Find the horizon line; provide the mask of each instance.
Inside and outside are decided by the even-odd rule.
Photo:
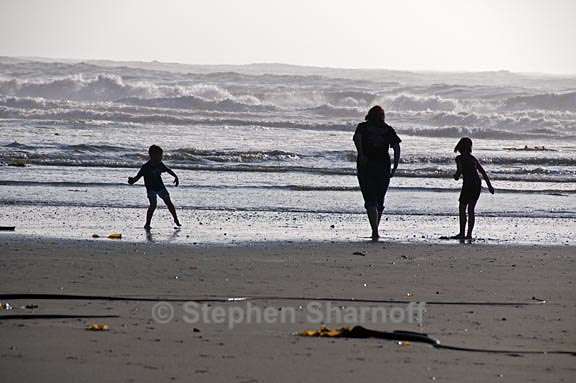
[[[576,77],[576,73],[544,72],[517,71],[506,69],[467,70],[463,69],[454,70],[444,69],[400,69],[369,67],[343,67],[323,65],[305,64],[295,64],[291,63],[274,61],[266,62],[251,62],[239,64],[222,63],[216,64],[196,63],[172,61],[163,61],[155,59],[148,60],[140,59],[122,59],[100,58],[59,57],[49,56],[8,55],[7,55],[0,55],[0,57],[28,60],[77,61],[75,62],[92,61],[107,61],[117,63],[143,63],[152,64],[200,66],[215,67],[219,66],[242,67],[257,65],[280,65],[304,68],[356,71],[380,71],[399,72],[422,73],[457,74],[490,73],[497,73],[499,72],[520,75],[526,75],[530,76],[539,75],[554,77]]]

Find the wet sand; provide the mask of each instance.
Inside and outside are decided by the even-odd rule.
[[[179,209],[178,214],[184,226],[181,230],[174,230],[171,218],[166,208],[162,205],[156,212],[152,223],[153,229],[148,235],[143,229],[146,208],[87,207],[71,206],[20,206],[8,204],[0,207],[0,225],[16,225],[16,233],[24,235],[71,239],[90,239],[95,234],[105,238],[111,232],[121,232],[124,240],[135,242],[150,241],[158,243],[236,245],[254,242],[300,242],[357,241],[371,233],[365,213],[359,214],[263,211]],[[477,215],[474,234],[478,243],[506,245],[565,245],[576,246],[576,219],[568,217],[498,217],[487,215],[480,210]],[[456,209],[451,215],[418,214],[414,215],[393,214],[387,210],[381,225],[381,234],[384,240],[394,242],[417,242],[429,244],[445,244],[438,238],[457,234],[459,222]]]
[[[445,344],[496,349],[533,350],[576,350],[576,303],[574,246],[474,245],[383,242],[310,243],[294,242],[245,243],[233,246],[48,239],[3,233],[0,237],[1,293],[36,293],[191,298],[258,296],[384,299],[428,302],[421,326],[415,323],[371,323],[364,326],[384,331],[403,330],[426,332]],[[301,316],[294,323],[240,324],[229,330],[227,323],[185,323],[181,304],[173,303],[175,318],[165,325],[152,320],[153,302],[86,300],[60,300],[0,299],[15,309],[0,311],[0,315],[45,314],[118,315],[118,318],[0,320],[0,382],[122,381],[133,382],[188,381],[247,382],[292,381],[301,382],[336,381],[513,381],[574,381],[576,357],[567,355],[494,354],[439,350],[428,345],[369,339],[338,339],[297,337],[294,332],[320,327]],[[309,301],[270,299],[252,301],[258,308],[299,309]],[[452,302],[516,302],[529,304],[504,306],[441,303]],[[340,307],[379,306],[392,307],[400,304],[333,302]],[[89,323],[108,323],[109,332],[93,332],[84,330]],[[246,302],[211,303],[211,307],[245,306]],[[39,305],[34,309],[19,308],[28,304]]]

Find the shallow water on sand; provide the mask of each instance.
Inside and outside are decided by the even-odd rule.
[[[179,213],[184,227],[177,229],[173,227],[168,211],[163,208],[157,210],[153,222],[153,228],[148,232],[142,228],[146,209],[135,208],[41,206],[1,206],[0,213],[3,221],[17,225],[15,234],[60,238],[106,240],[110,233],[122,233],[122,241],[161,243],[204,244],[228,244],[232,245],[270,241],[368,241],[369,227],[364,214],[352,214],[210,210],[184,210]],[[533,244],[576,245],[576,219],[509,217],[477,217],[474,243],[495,244]],[[443,241],[439,237],[456,234],[458,221],[456,216],[444,216],[391,215],[384,217],[381,227],[382,243],[393,241],[398,242],[457,243],[457,241]],[[7,233],[0,233],[0,235],[14,235]],[[92,238],[95,233],[99,238]]]

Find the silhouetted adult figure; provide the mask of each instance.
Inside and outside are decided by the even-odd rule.
[[[365,117],[365,122],[358,124],[353,139],[358,153],[357,160],[357,176],[364,200],[365,206],[372,231],[372,240],[378,240],[379,236],[378,228],[384,207],[384,200],[389,184],[390,178],[394,176],[400,157],[400,139],[393,128],[385,122],[385,111],[379,106],[373,106]],[[389,152],[391,146],[394,152],[394,163],[392,167]]]

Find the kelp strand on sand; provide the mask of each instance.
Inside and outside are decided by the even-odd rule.
[[[438,340],[424,333],[408,331],[396,331],[390,332],[373,330],[365,328],[361,326],[356,326],[352,327],[346,327],[335,329],[330,329],[326,327],[321,327],[320,330],[309,330],[296,334],[300,336],[311,337],[320,337],[341,338],[364,339],[372,338],[396,341],[420,343],[428,344],[437,349],[471,352],[517,355],[528,354],[555,354],[576,356],[576,351],[560,350],[516,350],[494,349],[479,348],[444,345]]]
[[[69,314],[8,314],[6,315],[0,315],[0,320],[23,320],[46,319],[68,319],[107,318],[119,318],[119,315],[91,315]]]
[[[4,294],[0,294],[0,299],[7,300],[23,299],[34,300],[92,300],[115,301],[129,301],[156,302],[160,301],[171,302],[185,302],[192,301],[201,303],[205,302],[226,303],[242,301],[270,300],[281,301],[324,301],[358,303],[410,304],[419,302],[411,300],[383,299],[331,297],[306,297],[284,296],[258,296],[224,297],[213,296],[203,297],[173,297],[169,296],[163,297],[129,296],[87,295],[65,294],[37,293],[8,293]],[[462,305],[485,306],[516,306],[537,305],[547,303],[543,299],[532,298],[532,301],[514,302],[482,301],[425,301],[427,305]]]
[[[294,301],[298,300],[311,301],[334,301],[356,303],[379,303],[402,304],[412,303],[413,301],[386,299],[305,297],[258,296],[246,297],[220,297],[198,298],[152,297],[89,295],[34,293],[9,293],[0,295],[0,299],[59,300],[93,300],[116,301],[155,302],[161,301],[170,302],[185,302],[189,301],[202,302],[216,302],[225,303],[254,300],[281,300]],[[510,350],[490,349],[444,345],[427,334],[408,331],[399,331],[387,332],[368,329],[360,326],[331,329],[323,327],[319,330],[308,330],[297,334],[303,336],[365,339],[370,338],[428,344],[437,349],[470,352],[490,353],[516,355],[529,354],[556,354],[576,356],[576,351],[560,350]],[[85,315],[63,314],[10,314],[8,315],[0,315],[0,320],[52,319],[93,318],[120,318],[116,315]],[[432,305],[521,306],[547,303],[545,300],[534,298],[529,302],[439,301],[425,302]]]

